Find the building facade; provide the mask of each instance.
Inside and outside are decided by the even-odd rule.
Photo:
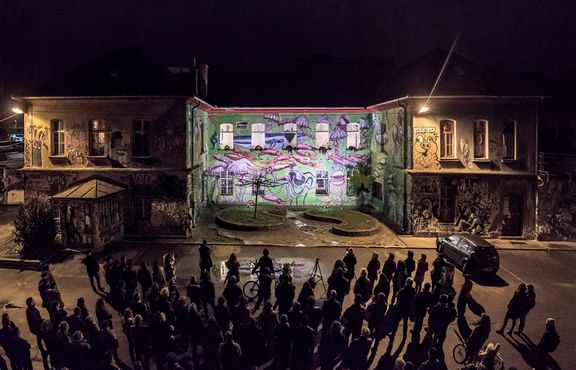
[[[127,234],[184,234],[187,221],[186,178],[188,173],[186,163],[186,97],[67,97],[23,98],[26,105],[24,164],[23,174],[26,194],[38,192],[49,194],[57,199],[62,241],[67,245],[101,246]],[[76,188],[86,191],[69,191]],[[115,191],[103,191],[104,187]]]

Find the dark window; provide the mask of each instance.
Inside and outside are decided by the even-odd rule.
[[[106,156],[106,135],[105,124],[103,120],[89,120],[90,136],[90,156]]]
[[[488,121],[484,120],[475,120],[474,123],[474,158],[487,158],[488,128]]]
[[[57,119],[51,120],[52,149],[51,152],[52,155],[65,155],[65,136],[64,121]]]
[[[133,132],[132,155],[134,157],[146,157],[150,156],[150,133],[151,125],[150,121],[146,120],[133,120]]]
[[[453,223],[455,218],[455,212],[456,190],[454,186],[448,181],[443,181],[441,185],[440,193],[439,216],[439,222],[449,223]]]
[[[516,121],[505,121],[503,124],[503,159],[513,160],[516,159]]]
[[[220,180],[220,194],[224,196],[229,196],[233,195],[234,181],[234,175],[232,172],[228,171],[224,171],[221,173]]]
[[[328,172],[326,171],[317,171],[316,174],[316,194],[319,195],[327,195],[329,191],[329,183]]]
[[[372,185],[372,194],[373,198],[380,199],[380,200],[383,199],[382,192],[383,185],[381,183],[374,181]]]

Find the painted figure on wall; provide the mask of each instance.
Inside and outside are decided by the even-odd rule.
[[[437,131],[435,127],[423,127],[419,128],[414,128],[414,143],[413,147],[414,151],[414,165],[415,169],[428,169],[437,170],[441,169],[438,154],[438,144]]]

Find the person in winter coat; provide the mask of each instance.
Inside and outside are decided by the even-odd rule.
[[[414,259],[414,252],[412,251],[408,251],[407,253],[407,257],[404,261],[406,269],[406,272],[408,277],[412,277],[412,273],[414,272],[416,267],[416,263]]]
[[[310,277],[303,285],[301,290],[298,296],[297,300],[303,308],[304,307],[305,307],[309,297],[315,298],[314,297],[314,291],[316,284],[315,278],[314,277]]]
[[[130,334],[134,347],[135,360],[141,362],[144,370],[150,370],[150,354],[151,356],[150,347],[151,343],[150,332],[150,328],[144,323],[141,315],[137,314],[134,318],[134,325],[130,329]]]
[[[278,307],[278,311],[280,315],[287,314],[290,310],[292,306],[295,296],[295,287],[289,279],[283,276],[279,278],[280,282],[276,288],[276,301],[274,305],[274,308]]]
[[[384,293],[379,293],[366,310],[366,319],[368,323],[368,328],[370,331],[370,335],[374,340],[376,349],[380,341],[384,336],[382,332],[382,326],[384,318],[386,313],[387,307],[387,302]]]
[[[20,336],[20,332],[18,328],[15,328],[14,332],[14,336],[12,339],[12,349],[14,353],[14,357],[10,359],[11,361],[11,365],[13,370],[33,370],[30,354],[30,343]]]
[[[370,281],[372,286],[374,286],[374,282],[377,280],[379,271],[381,266],[380,262],[378,259],[379,256],[377,252],[373,252],[373,253],[369,262],[366,268],[368,273],[368,278]]]
[[[37,341],[39,350],[43,353],[45,351],[44,346],[42,342],[40,334],[41,334],[41,328],[43,320],[39,311],[36,307],[36,303],[33,297],[28,297],[26,300],[27,309],[26,307],[26,316],[29,328],[31,333],[36,336]]]
[[[308,322],[309,326],[313,329],[316,334],[320,324],[322,320],[322,311],[316,303],[316,299],[313,297],[308,297],[307,301],[303,307],[303,311],[304,315],[308,318]]]
[[[311,369],[315,342],[315,334],[313,329],[308,325],[308,321],[306,317],[303,317],[298,326],[293,329],[293,342],[291,359],[292,357],[291,369],[296,369],[307,370]]]
[[[456,310],[450,304],[447,295],[443,294],[439,297],[439,301],[430,311],[428,322],[428,331],[427,335],[431,336],[432,341],[431,341],[436,348],[441,349],[446,337],[446,332],[449,324],[455,320],[456,316]]]
[[[200,281],[200,287],[202,300],[202,304],[204,316],[206,319],[208,316],[208,305],[210,305],[213,311],[215,308],[215,288],[214,284],[211,279],[209,271],[205,271],[201,274]]]
[[[425,275],[429,268],[429,266],[427,260],[427,256],[424,254],[422,254],[420,259],[418,260],[415,274],[414,279],[416,292],[419,292],[421,290]]]
[[[442,270],[443,268],[446,264],[446,262],[443,255],[439,254],[435,260],[434,260],[432,265],[433,265],[432,271],[430,272],[432,287],[433,292],[436,286],[436,285],[440,280],[442,276]]]
[[[388,301],[388,297],[390,292],[390,283],[388,279],[384,273],[381,273],[379,277],[378,282],[374,288],[373,295],[376,296],[380,293],[384,294],[386,298],[386,301]]]
[[[520,321],[518,330],[517,335],[523,333],[525,326],[526,322],[526,318],[528,314],[535,306],[536,294],[535,296],[534,286],[531,284],[527,284],[527,287],[524,299],[522,300],[522,304],[520,316]]]
[[[392,297],[391,304],[394,304],[396,297],[397,293],[403,288],[406,282],[407,277],[408,277],[405,266],[404,261],[398,261],[397,267],[392,277]]]
[[[90,251],[87,256],[82,263],[86,266],[87,273],[89,277],[91,285],[94,291],[98,292],[103,290],[101,283],[100,274],[99,276],[100,266],[98,260],[94,257],[91,251]]]
[[[218,352],[220,344],[223,343],[224,339],[221,329],[218,325],[216,320],[214,317],[210,317],[207,321],[207,323],[204,335],[204,347],[203,345],[205,363],[207,370],[217,370],[219,365],[218,360]]]
[[[156,259],[153,263],[152,274],[154,283],[158,284],[158,287],[161,288],[166,287],[167,285],[166,279],[164,273],[161,268],[157,260]]]
[[[238,303],[239,299],[243,294],[241,288],[238,286],[236,276],[232,275],[229,279],[228,283],[224,289],[222,295],[226,298],[226,302],[229,308],[234,306]]]
[[[545,363],[550,353],[556,350],[560,343],[560,338],[556,330],[555,324],[555,320],[552,318],[547,318],[545,325],[545,330],[540,340],[535,349],[536,364],[535,368],[538,370],[546,368]]]
[[[388,281],[392,281],[392,278],[397,268],[395,260],[395,254],[391,252],[390,252],[388,256],[388,258],[384,263],[382,271],[386,276],[388,280]]]
[[[99,298],[96,303],[95,308],[95,312],[98,324],[100,328],[102,328],[102,324],[104,321],[108,321],[109,328],[113,328],[112,323],[112,316],[106,305],[106,304],[103,298]]]
[[[366,303],[372,296],[372,287],[370,282],[367,276],[367,270],[364,268],[362,268],[359,276],[354,285],[353,293],[361,296],[363,301],[361,302]]]
[[[189,298],[190,302],[191,303],[195,303],[197,307],[201,307],[202,303],[202,294],[200,286],[197,281],[195,276],[191,275],[189,283],[188,282],[186,293],[187,291],[187,297]]]
[[[269,250],[265,248],[262,253],[262,255],[254,266],[252,270],[252,274],[265,272],[266,267],[268,270],[268,274],[273,274],[274,272],[274,267],[272,258],[269,255]]]
[[[75,331],[72,336],[72,341],[70,347],[71,349],[69,354],[70,356],[70,370],[86,370],[91,369],[94,359],[92,356],[92,351],[90,346],[84,338],[82,331]]]
[[[214,316],[217,321],[218,325],[221,329],[224,333],[225,332],[232,329],[231,314],[229,309],[226,303],[226,299],[222,296],[218,298],[217,304],[214,310]]]
[[[338,300],[336,291],[332,290],[329,294],[329,298],[323,303],[321,311],[322,311],[322,332],[329,330],[331,327],[332,323],[340,319],[340,317],[342,310],[342,306],[341,301]]]
[[[345,353],[348,347],[348,341],[342,332],[342,326],[340,322],[334,321],[329,328],[328,333],[321,338],[319,350],[322,369],[323,370],[333,369],[336,361],[339,358]]]
[[[258,276],[258,287],[259,287],[257,295],[257,300],[253,310],[254,313],[259,309],[262,302],[268,301],[271,297],[271,287],[273,279],[269,267],[261,267],[262,271]],[[306,287],[306,284],[303,286]]]
[[[228,272],[224,281],[225,284],[231,280],[231,277],[235,277],[237,283],[238,282],[240,281],[239,268],[240,270],[240,264],[237,259],[235,254],[231,253],[228,260],[225,263],[225,265],[228,270]]]
[[[344,264],[345,262],[346,268],[346,272],[345,276],[350,282],[355,276],[355,266],[357,262],[357,261],[356,257],[352,248],[347,248],[346,253],[346,254],[343,259]]]
[[[142,261],[138,270],[137,274],[137,278],[139,283],[141,287],[142,296],[146,296],[153,282],[153,278],[152,273],[149,269],[145,261]]]
[[[232,332],[227,331],[224,336],[224,342],[219,345],[218,353],[220,360],[220,365],[222,370],[235,370],[240,369],[241,365],[242,351],[240,345],[234,341]]]
[[[490,317],[484,312],[476,326],[472,331],[470,335],[466,341],[466,358],[467,362],[472,362],[476,360],[479,352],[488,338],[491,330],[491,324]]]
[[[292,329],[289,324],[287,315],[284,314],[280,316],[279,323],[274,330],[272,337],[274,344],[274,358],[272,368],[280,369],[284,369],[288,368],[290,362],[290,358],[292,339]]]
[[[403,321],[403,334],[406,338],[408,327],[408,318],[409,320],[412,305],[415,295],[415,290],[413,286],[413,282],[411,278],[407,278],[405,285],[398,293],[397,298],[397,308],[396,306],[397,313],[393,331],[392,338],[394,337],[401,321]]]
[[[211,257],[211,249],[208,245],[207,241],[203,239],[203,241],[199,247],[199,265],[201,274],[206,271],[210,273],[210,269],[213,267],[213,263]]]
[[[461,287],[460,291],[458,295],[457,303],[457,307],[458,317],[464,317],[465,311],[471,296],[471,291],[473,287],[473,283],[471,279],[470,275],[464,275],[464,282]]]
[[[363,300],[362,295],[356,294],[354,299],[354,303],[344,311],[341,320],[344,326],[344,337],[348,340],[351,334],[353,339],[359,337],[365,316],[365,309],[363,305]]]
[[[520,318],[523,308],[523,303],[525,299],[526,290],[526,286],[524,283],[520,283],[517,288],[508,304],[507,309],[503,323],[500,329],[496,331],[498,333],[502,335],[505,328],[507,324],[510,319],[512,320],[512,324],[511,328],[506,332],[510,335],[513,331],[516,325],[516,321]]]
[[[370,330],[367,328],[362,328],[361,335],[357,338],[353,339],[347,352],[346,357],[347,362],[350,370],[365,370],[367,367],[367,360],[369,351],[372,344],[372,338],[370,338]]]
[[[265,339],[269,345],[274,331],[274,330],[279,323],[279,319],[277,314],[272,308],[272,303],[268,301],[264,303],[262,311],[258,317],[258,323],[261,329]]]
[[[431,284],[427,282],[424,285],[423,289],[415,295],[412,305],[411,310],[411,320],[414,321],[414,326],[412,332],[412,343],[420,343],[420,334],[423,324],[424,319],[427,313],[431,306],[432,301]]]
[[[344,270],[341,268],[337,268],[334,275],[330,276],[328,280],[328,291],[332,291],[332,290],[336,291],[338,300],[343,303],[345,297],[349,292],[350,288],[348,279],[345,278],[344,274]]]

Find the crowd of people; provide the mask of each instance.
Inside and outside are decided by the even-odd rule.
[[[143,261],[137,268],[125,255],[117,260],[108,257],[102,266],[90,252],[84,262],[93,289],[100,296],[92,313],[86,306],[83,298],[78,298],[76,307],[67,311],[55,281],[48,269],[42,272],[38,288],[42,306],[49,316],[44,317],[31,296],[26,301],[26,314],[29,330],[37,339],[45,370],[102,370],[128,368],[149,370],[155,363],[156,369],[216,369],[229,370],[262,368],[275,369],[366,369],[371,365],[379,369],[418,370],[447,369],[444,352],[444,343],[449,325],[463,315],[471,297],[472,281],[467,275],[456,299],[447,262],[440,256],[429,265],[425,254],[416,261],[411,250],[405,260],[398,260],[391,252],[381,266],[378,253],[374,252],[366,268],[358,268],[353,249],[347,249],[345,256],[335,262],[327,280],[328,290],[320,293],[315,292],[319,277],[311,276],[297,293],[289,268],[282,269],[276,279],[273,260],[266,249],[252,270],[258,277],[258,291],[255,305],[251,307],[240,286],[239,262],[233,253],[225,264],[228,270],[221,296],[217,297],[211,274],[213,265],[210,248],[205,240],[199,247],[200,279],[191,276],[185,292],[177,290],[174,254],[165,254],[162,263],[154,262],[151,269]],[[486,344],[491,328],[490,317],[484,312],[466,340],[467,364],[477,369],[494,369],[499,344]],[[0,341],[13,370],[32,370],[29,343],[21,337],[19,330],[6,313],[2,317]],[[509,320],[520,321],[519,331],[523,332],[527,315],[537,302],[533,286],[521,284],[512,298],[500,332],[504,330]],[[560,344],[553,319],[547,319],[545,332],[536,349],[536,366],[540,366],[550,352]],[[119,343],[112,326],[121,324],[132,366],[122,362],[118,355]],[[375,357],[383,340],[388,342],[384,352],[377,361]],[[402,341],[393,352],[399,327],[402,326]],[[113,309],[121,313],[120,323],[113,321]],[[342,305],[349,294],[353,295],[352,304],[347,307]],[[0,370],[9,368],[0,356]],[[103,288],[100,275],[102,269],[107,288]],[[399,354],[407,341],[404,355]],[[409,322],[413,323],[409,338]],[[326,300],[318,299],[326,293]]]

